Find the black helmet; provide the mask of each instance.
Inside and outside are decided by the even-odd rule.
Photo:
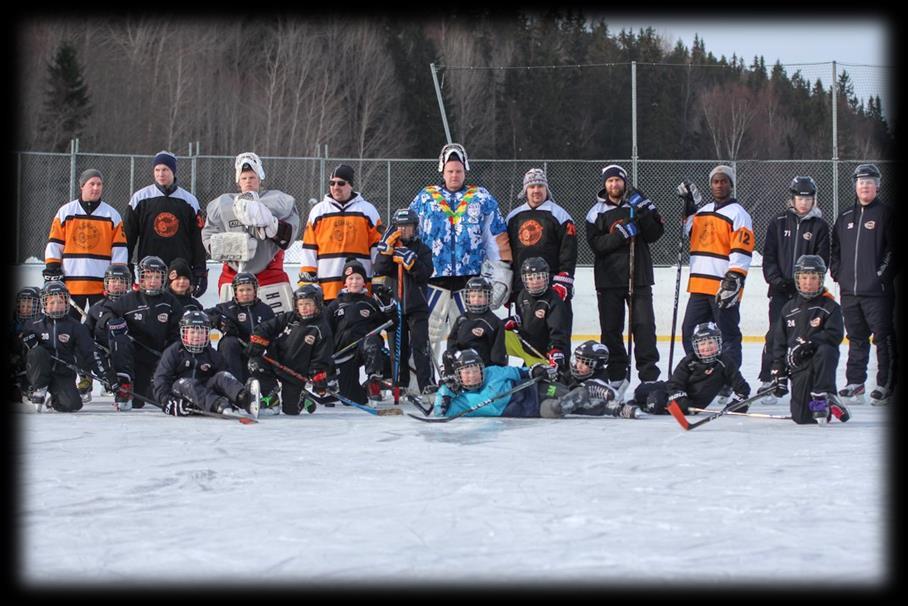
[[[323,306],[323,295],[321,287],[315,284],[307,284],[294,291],[294,307],[297,313],[302,319],[307,320],[317,317],[321,313]],[[297,303],[304,299],[314,300],[316,308],[315,312],[306,316],[299,314]]]
[[[807,299],[815,297],[823,292],[823,285],[827,268],[823,259],[818,255],[801,255],[796,261],[793,274],[795,286],[801,296]],[[806,289],[802,288],[799,278],[800,274],[817,274],[819,277],[819,282],[816,289]]]
[[[192,309],[185,312],[181,318],[179,324],[181,341],[184,348],[191,353],[201,353],[209,344],[209,338],[211,326],[209,317],[205,312]],[[204,339],[192,338],[192,333],[199,334],[199,330],[204,333]]]
[[[881,179],[881,173],[877,166],[871,163],[861,164],[856,167],[852,176],[853,183],[855,182],[860,178],[870,178]]]
[[[51,318],[58,319],[65,317],[68,313],[70,296],[67,288],[62,281],[51,281],[46,283],[41,292],[41,304],[44,315]],[[47,307],[48,300],[52,297],[62,295],[64,299],[64,305],[61,311],[49,313]]]
[[[789,191],[792,197],[797,196],[816,196],[817,190],[817,186],[813,178],[808,176],[796,176],[792,181],[789,188]]]
[[[36,320],[42,314],[42,305],[41,290],[36,287],[25,287],[18,291],[16,297],[16,316],[19,321]],[[27,313],[22,313],[21,309],[26,301],[29,305]]]
[[[548,287],[550,267],[544,258],[536,256],[525,259],[521,265],[520,272],[522,282],[529,294],[535,296],[543,293]],[[541,274],[545,277],[543,286],[531,289],[527,285],[527,277],[533,274]]]
[[[233,299],[235,303],[240,304],[236,296],[238,286],[246,284],[252,285],[254,290],[253,295],[253,300],[247,303],[241,305],[250,305],[255,299],[259,287],[259,283],[255,275],[250,272],[239,272],[234,277],[232,281],[233,293]]]
[[[120,263],[112,263],[105,270],[103,281],[104,294],[109,300],[114,300],[120,296],[127,293],[132,283],[132,275],[128,265]],[[123,291],[114,292],[111,288],[111,282],[116,281],[121,281],[125,287]]]
[[[391,224],[394,226],[398,226],[408,224],[419,224],[418,216],[415,211],[409,208],[399,208],[393,214]]]
[[[467,310],[472,313],[485,313],[489,308],[489,303],[491,299],[492,285],[489,279],[483,276],[476,276],[469,279],[464,288],[464,304]],[[471,302],[470,294],[480,292],[485,294],[484,303],[476,304]]]
[[[698,359],[705,363],[710,363],[716,360],[720,357],[722,345],[722,337],[721,332],[715,322],[705,322],[696,325],[691,336],[691,342],[694,353]],[[715,352],[708,354],[704,354],[700,352],[699,344],[714,340],[717,346]]]
[[[468,390],[473,390],[477,389],[482,385],[484,378],[484,364],[482,358],[475,349],[470,348],[459,351],[456,351],[451,358],[451,366],[455,381],[459,387]],[[480,369],[480,379],[478,383],[467,385],[463,383],[460,371],[465,368],[476,366]]]
[[[609,355],[609,350],[605,345],[593,340],[587,340],[575,348],[572,354],[570,362],[570,370],[571,374],[574,378],[582,380],[587,378],[597,371],[604,369],[608,363]],[[582,372],[576,366],[577,361],[582,361],[589,369]]]
[[[156,256],[146,256],[138,263],[137,279],[140,290],[147,295],[159,295],[163,290],[166,282],[166,278],[168,271],[168,267],[160,257]],[[147,288],[144,283],[145,277],[155,274],[160,274],[160,286],[153,288]]]

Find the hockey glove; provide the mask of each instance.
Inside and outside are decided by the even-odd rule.
[[[202,296],[207,291],[208,281],[208,269],[203,265],[199,266],[193,267],[193,288],[192,295],[197,298]]]
[[[573,297],[573,278],[566,272],[560,272],[552,277],[552,288],[564,302]]]
[[[224,336],[229,335],[238,336],[241,334],[239,325],[234,318],[224,315],[219,315],[217,321],[217,328]]]
[[[636,236],[638,230],[635,222],[631,221],[627,221],[623,220],[616,221],[612,226],[612,230],[621,234],[626,240]]]
[[[62,269],[58,265],[54,264],[55,265],[49,265],[42,271],[42,275],[44,279],[45,283],[55,281],[64,281],[64,275]]]
[[[312,378],[313,389],[317,395],[322,396],[326,395],[328,387],[327,374],[325,371],[319,371],[314,374]]]
[[[125,319],[115,317],[108,321],[107,326],[108,337],[111,339],[122,336],[127,334],[128,330],[127,323]]]
[[[748,394],[733,393],[728,404],[723,409],[729,409],[748,398]],[[747,412],[750,406],[745,406],[734,409],[735,412]]]
[[[798,343],[789,350],[787,363],[790,368],[797,368],[811,358],[816,351],[816,345],[810,341],[806,341],[798,337]]]
[[[774,387],[772,395],[778,398],[785,396],[788,392],[787,381],[787,375],[779,368],[775,368],[771,370],[771,381]]]
[[[266,374],[266,364],[264,360],[259,356],[250,356],[250,357],[247,363],[247,368],[251,376],[252,375],[259,375]]]
[[[519,316],[510,316],[504,321],[504,326],[505,330],[510,331],[516,330],[521,327],[521,322]]]
[[[114,392],[116,402],[124,402],[133,398],[133,390],[130,376],[123,373],[117,373],[117,382],[114,389],[108,390]]]
[[[386,232],[385,236],[376,244],[376,250],[381,254],[388,256],[394,255],[395,250],[395,246],[400,237],[400,232],[396,228],[392,231]]]
[[[779,276],[772,280],[771,283],[772,288],[779,294],[789,297],[793,296],[796,292],[796,290],[794,282],[783,277]]]
[[[701,194],[695,184],[688,180],[684,180],[677,188],[678,195],[685,202],[684,213],[685,219],[690,216],[696,213],[702,202]]]
[[[540,363],[537,363],[530,367],[530,376],[534,378],[542,377],[547,380],[553,381],[557,380],[558,374],[558,369],[552,366]]]
[[[728,309],[739,303],[739,296],[744,284],[745,279],[743,275],[737,272],[729,270],[725,275],[720,285],[720,288],[716,295],[716,303],[719,309]]]
[[[452,400],[450,396],[443,395],[441,398],[441,404],[440,408],[442,416],[446,416],[451,404]]]
[[[182,397],[174,395],[170,397],[164,402],[163,411],[166,414],[176,416],[189,416],[192,412],[192,405],[190,401]]]
[[[259,335],[253,334],[250,338],[247,353],[250,358],[258,357],[259,358],[265,354],[266,349],[271,341]]]
[[[372,289],[373,295],[381,305],[389,305],[393,303],[393,292],[386,284],[377,284],[373,283]]]
[[[271,238],[282,250],[286,250],[290,246],[293,229],[293,226],[289,223],[279,220],[278,222],[276,234]]]
[[[393,262],[401,264],[408,272],[414,266],[416,259],[416,253],[405,247],[398,247],[394,250],[392,258]]]
[[[301,287],[305,286],[309,284],[318,284],[318,279],[316,275],[308,271],[300,270],[298,277],[297,287]]]
[[[564,353],[556,348],[552,348],[547,354],[548,361],[550,365],[560,371],[564,368],[565,362]]]
[[[689,414],[690,403],[691,404],[686,392],[682,391],[678,391],[669,394],[667,398],[669,403],[673,401],[678,405],[681,410],[685,415]]]

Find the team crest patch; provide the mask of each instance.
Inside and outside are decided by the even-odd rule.
[[[815,318],[810,321],[810,325],[813,327],[817,327],[821,324],[821,320],[818,316],[818,318]]]
[[[369,317],[371,313],[369,309],[361,309],[359,313],[362,317],[367,318]]]
[[[177,270],[171,270],[168,275],[168,279],[171,281],[177,279],[178,275],[176,271]]]
[[[245,312],[240,312],[237,317],[238,320],[242,322],[246,320],[247,318],[247,316]]]
[[[304,342],[309,345],[313,345],[315,343],[316,337],[313,335],[308,335],[304,338]]]
[[[208,363],[204,363],[200,365],[200,370],[204,372],[208,372],[211,368],[211,364]]]
[[[539,309],[534,312],[535,317],[539,319],[544,319],[546,313],[544,309]]]
[[[853,222],[849,222],[846,227],[846,229],[853,229],[854,225],[854,223]]]
[[[353,222],[348,222],[342,219],[337,219],[333,226],[332,233],[332,237],[336,243],[342,243],[353,238],[356,227]]]
[[[471,332],[477,337],[482,337],[484,334],[484,330],[480,327],[475,327],[477,328],[473,328]]]
[[[154,220],[154,230],[157,235],[164,238],[169,238],[175,235],[179,228],[180,224],[179,220],[174,214],[167,212],[162,212],[157,215]]]
[[[875,229],[876,223],[873,219],[869,221],[865,222],[864,227],[869,230]]]
[[[165,323],[169,320],[169,315],[166,313],[162,313],[157,315],[158,322]]]
[[[522,224],[519,230],[519,241],[525,246],[532,246],[538,243],[542,237],[543,233],[543,227],[537,220],[528,220]]]
[[[805,232],[802,237],[806,240],[811,240],[813,234],[810,232]]]
[[[89,224],[79,224],[74,234],[75,241],[78,247],[84,250],[94,250],[97,246],[100,240],[100,232],[96,226]]]
[[[62,343],[67,343],[70,339],[70,335],[65,333],[58,335],[58,340]]]
[[[709,375],[713,374],[714,368],[709,368],[704,371],[704,374]]]

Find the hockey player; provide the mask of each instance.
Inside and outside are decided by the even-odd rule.
[[[110,324],[114,316],[109,307],[111,303],[131,290],[132,278],[128,265],[124,263],[113,263],[106,268],[104,276],[104,297],[87,310],[85,323],[93,340],[93,355],[104,372],[103,376],[108,377],[108,387],[114,386],[115,409],[120,410],[129,410],[132,406],[132,392],[133,383],[132,376],[133,362],[131,348],[123,343],[129,339],[124,338],[125,322],[121,317],[113,321],[113,329]],[[111,330],[122,333],[117,339],[110,339]]]
[[[561,399],[561,408],[564,414],[600,415],[601,414],[631,419],[640,417],[640,408],[634,403],[623,403],[617,400],[617,394],[610,384],[608,373],[609,350],[604,344],[591,340],[587,340],[576,347],[571,355],[569,376],[566,385],[571,391]]]
[[[784,213],[776,217],[768,226],[763,253],[763,275],[769,286],[767,295],[769,299],[769,328],[766,334],[759,378],[762,383],[758,391],[764,391],[771,386],[771,369],[773,356],[772,339],[775,325],[784,304],[797,294],[793,273],[796,261],[804,254],[817,254],[828,264],[830,249],[830,230],[817,204],[817,185],[810,176],[796,176],[790,184],[788,207]],[[763,403],[771,404],[777,400],[773,394],[762,398]]]
[[[511,211],[506,218],[508,237],[512,252],[514,266],[519,267],[526,258],[537,256],[546,260],[553,272],[553,288],[566,304],[571,318],[571,302],[574,290],[574,276],[577,258],[576,228],[573,220],[567,211],[554,202],[545,172],[538,168],[532,168],[524,175],[522,191],[518,197],[527,201]],[[511,302],[523,288],[518,275],[514,275],[511,286]]]
[[[113,316],[107,323],[109,341],[132,362],[132,368],[126,369],[126,373],[133,378],[134,392],[149,399],[153,398],[151,381],[155,367],[163,350],[170,344],[179,340],[179,322],[183,312],[181,305],[175,296],[165,290],[167,267],[160,257],[147,256],[138,263],[138,290],[124,294],[107,305]],[[144,401],[134,399],[133,408],[144,408]]]
[[[798,295],[783,306],[780,317],[774,325],[772,376],[781,396],[784,392],[783,377],[788,373],[791,383],[791,396],[790,407],[792,419],[797,424],[810,424],[835,418],[843,422],[850,418],[849,412],[836,396],[835,378],[839,355],[839,347],[844,337],[844,323],[840,306],[823,284],[827,267],[819,255],[802,255],[795,264],[794,279]]]
[[[25,324],[21,340],[28,349],[26,356],[26,370],[28,382],[32,387],[30,398],[38,413],[46,409],[61,412],[74,412],[80,410],[83,404],[76,387],[76,374],[69,366],[77,367],[80,373],[90,377],[92,370],[98,370],[91,355],[92,342],[87,327],[69,315],[69,292],[62,282],[47,282],[41,292],[42,316]]]
[[[168,269],[167,286],[167,291],[174,295],[183,307],[184,311],[195,310],[201,311],[203,308],[202,304],[192,296],[192,272],[188,263],[185,259],[178,257],[172,261]]]
[[[399,368],[398,385],[408,387],[410,380],[409,365],[408,361],[412,352],[420,392],[434,389],[428,320],[429,307],[426,299],[427,283],[432,273],[433,254],[417,235],[418,217],[412,209],[401,208],[394,213],[389,230],[377,247],[378,253],[374,265],[373,284],[382,284],[390,289],[400,301],[402,320],[400,324],[400,342],[399,355],[395,362]],[[397,356],[396,342],[389,344]]]
[[[750,395],[750,387],[727,352],[723,351],[723,339],[721,331],[714,322],[706,322],[697,325],[692,332],[690,348],[692,352],[681,359],[671,375],[666,387],[666,392],[659,390],[651,392],[647,402],[647,411],[656,414],[667,414],[666,405],[674,399],[684,414],[690,414],[690,407],[706,408],[717,396],[724,387],[730,386],[732,393],[728,407],[745,399]],[[740,412],[746,412],[749,406],[744,406],[736,410]]]
[[[467,349],[473,349],[477,351],[486,366],[495,365],[508,366],[508,356],[505,345],[505,333],[503,321],[488,308],[492,293],[492,285],[490,280],[483,276],[475,276],[468,280],[463,291],[463,295],[466,312],[455,320],[447,340],[447,351],[455,351]]]
[[[881,173],[874,164],[862,164],[857,166],[852,176],[856,195],[854,205],[843,210],[837,218],[832,231],[830,266],[831,277],[839,284],[842,310],[849,343],[848,359],[846,365],[846,386],[838,395],[855,403],[863,401],[872,336],[876,346],[877,364],[876,387],[870,394],[872,405],[886,405],[896,385],[898,358],[894,328],[895,291],[894,280],[899,270],[898,261],[894,257],[894,241],[897,223],[891,205],[882,201],[879,196]]]
[[[235,274],[244,271],[254,274],[259,284],[258,296],[276,311],[289,311],[292,307],[292,290],[289,277],[284,270],[284,252],[296,239],[300,230],[300,217],[293,197],[281,190],[264,188],[265,173],[260,156],[251,152],[243,152],[235,157],[235,182],[240,193],[225,193],[209,202],[206,208],[207,217],[202,232],[202,240],[212,259],[224,261],[218,284],[219,302],[228,302],[233,299],[232,285]],[[224,260],[231,254],[237,254],[237,248],[248,261]]]
[[[30,385],[27,378],[26,367],[26,359],[27,349],[22,341],[23,332],[28,324],[38,319],[41,315],[41,291],[36,287],[24,287],[17,292],[15,311],[10,325],[9,342],[8,347],[10,375],[11,402],[21,402],[24,394],[30,392]]]
[[[442,177],[441,185],[428,185],[419,192],[409,206],[419,218],[418,235],[431,250],[433,269],[427,290],[429,317],[429,338],[436,350],[436,357],[444,347],[444,342],[454,321],[464,310],[461,291],[469,277],[483,274],[493,282],[493,294],[490,307],[493,311],[507,301],[513,276],[511,267],[512,255],[505,222],[496,199],[483,187],[466,184],[465,177],[470,168],[466,152],[463,146],[456,142],[443,146],[439,157],[438,170]]]
[[[221,333],[217,350],[226,363],[227,369],[238,381],[245,383],[248,378],[248,355],[246,349],[253,332],[258,325],[275,317],[273,309],[258,297],[259,286],[256,276],[250,272],[239,272],[234,275],[232,283],[232,301],[219,303],[212,308],[205,310],[212,323]]]
[[[520,273],[524,287],[518,296],[516,304],[516,315],[509,318],[505,323],[505,330],[519,330],[520,337],[529,344],[531,354],[536,355],[532,350],[545,355],[549,364],[557,368],[560,377],[565,377],[567,372],[567,361],[565,357],[570,350],[570,327],[567,321],[565,304],[550,286],[549,279],[550,275],[548,263],[540,257],[530,257],[522,263]]]
[[[369,294],[365,287],[367,278],[365,267],[354,257],[349,257],[343,269],[344,287],[337,296],[327,307],[327,315],[334,337],[334,351],[338,351],[358,341],[357,345],[334,360],[339,378],[339,393],[349,399],[364,405],[368,398],[380,399],[381,386],[384,382],[385,360],[382,337],[378,334],[364,337],[389,319],[382,310],[379,302]],[[367,381],[365,391],[359,379],[361,366],[365,366]],[[396,321],[396,305],[386,305],[387,311],[392,312]]]
[[[264,405],[275,406],[278,392],[277,379],[281,382],[280,391],[281,409],[284,414],[300,415],[304,400],[304,386],[291,376],[286,376],[262,358],[263,354],[285,365],[297,373],[310,378],[316,393],[320,396],[326,395],[328,387],[328,374],[332,366],[331,356],[334,344],[333,334],[323,312],[322,290],[315,284],[309,284],[297,289],[294,294],[294,311],[278,313],[275,317],[256,326],[250,339],[248,368],[251,376],[260,382]]]
[[[210,318],[201,310],[187,310],[179,321],[180,340],[169,345],[165,350],[155,370],[153,380],[155,399],[161,403],[163,412],[176,416],[187,416],[195,410],[225,414],[240,408],[254,417],[258,417],[259,397],[258,382],[253,379],[246,385],[237,380],[228,370],[223,358],[210,344]]]

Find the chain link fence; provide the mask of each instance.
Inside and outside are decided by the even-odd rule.
[[[676,194],[676,186],[682,179],[690,179],[707,195],[709,171],[720,162],[616,159],[602,160],[487,160],[471,158],[467,182],[485,186],[498,201],[503,216],[524,202],[518,198],[524,173],[531,168],[545,168],[554,200],[570,213],[578,227],[578,265],[593,265],[593,255],[585,239],[585,218],[602,186],[601,168],[612,162],[625,166],[632,181],[656,204],[665,220],[665,235],[651,247],[654,264],[668,266],[676,263],[682,205]],[[152,157],[85,153],[64,154],[21,152],[17,153],[17,224],[16,261],[21,263],[32,257],[42,260],[52,219],[60,206],[77,196],[77,176],[87,168],[97,168],[104,175],[104,199],[124,215],[133,191],[152,183]],[[407,206],[424,185],[440,182],[436,159],[366,159],[299,157],[263,157],[267,186],[287,192],[295,197],[297,207],[304,222],[313,203],[325,197],[329,172],[340,162],[354,166],[356,177],[353,188],[376,206],[385,224],[393,210]],[[736,169],[735,195],[752,216],[757,250],[761,251],[769,222],[787,206],[789,184],[796,175],[811,175],[818,185],[818,203],[827,221],[832,225],[839,211],[855,201],[851,175],[859,161],[803,160],[799,161],[748,161],[728,162]],[[221,194],[236,191],[233,156],[178,156],[177,177],[179,184],[193,193],[203,206]],[[883,173],[881,195],[885,199],[887,186],[894,177],[895,162],[875,161]],[[293,245],[286,255],[286,263],[298,263],[299,244]]]

